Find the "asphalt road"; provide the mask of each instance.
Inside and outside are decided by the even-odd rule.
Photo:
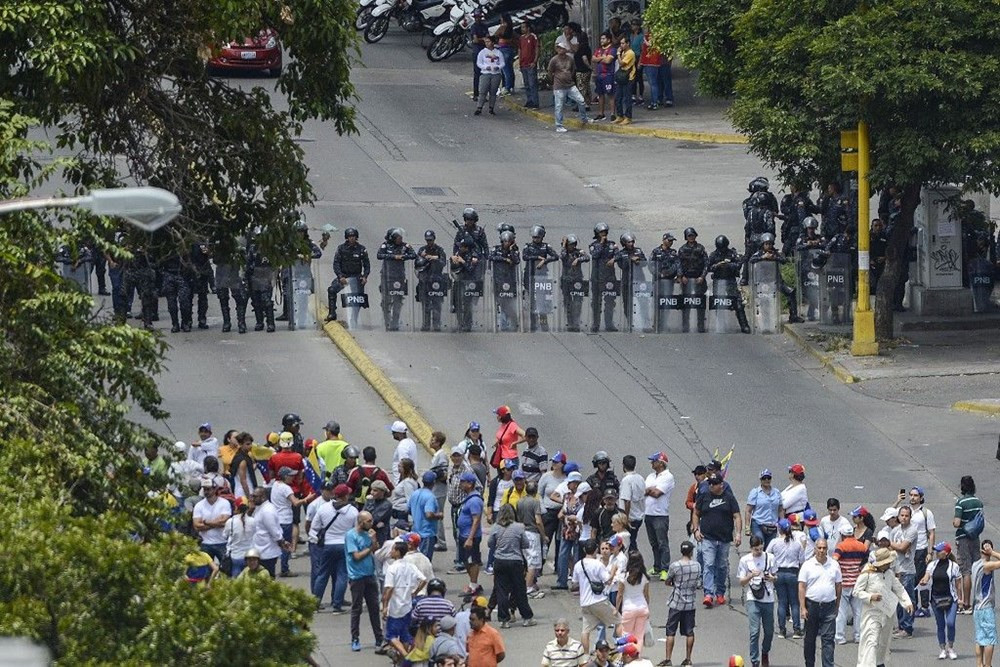
[[[508,403],[523,426],[536,425],[549,452],[562,448],[587,468],[593,451],[604,448],[617,463],[629,452],[643,460],[651,451],[666,451],[677,479],[671,536],[674,553],[684,536],[683,494],[692,466],[736,445],[729,478],[742,502],[762,467],[772,468],[779,483],[788,464],[804,463],[812,505],[823,508],[826,497],[837,496],[846,510],[863,502],[878,514],[902,486],[923,485],[944,539],[954,538],[949,518],[960,475],[973,473],[983,481],[982,496],[989,506],[1000,504],[1000,493],[985,484],[995,473],[993,421],[949,412],[939,401],[909,401],[905,388],[887,382],[860,390],[841,385],[783,336],[574,334],[433,334],[384,332],[374,309],[370,329],[356,333],[361,345],[423,412],[430,423],[456,442],[469,420],[479,420],[490,433],[493,407]],[[585,132],[558,135],[539,123],[501,109],[496,117],[472,117],[468,56],[432,65],[418,47],[419,38],[392,30],[383,43],[363,48],[364,66],[353,73],[359,94],[359,135],[338,138],[331,125],[310,123],[302,140],[319,200],[307,217],[311,228],[357,226],[372,256],[388,226],[402,226],[415,246],[429,228],[450,244],[452,220],[468,205],[477,207],[492,243],[497,222],[547,225],[549,241],[573,231],[588,240],[594,223],[609,222],[614,237],[628,229],[648,251],[665,231],[695,225],[707,246],[718,232],[741,238],[740,204],[748,181],[763,168],[740,147],[695,145]],[[170,365],[160,384],[172,417],[158,428],[183,440],[205,419],[214,422],[219,433],[231,426],[262,433],[277,428],[284,411],[299,411],[312,438],[327,419],[338,418],[352,444],[376,444],[384,461],[390,457],[387,410],[320,332],[221,334],[215,303],[211,306],[213,331],[171,336]],[[746,653],[746,620],[738,598],[732,607],[699,613],[695,664],[720,665],[734,652]],[[537,628],[505,630],[510,663],[536,664],[555,617],[578,618],[574,597],[553,594],[534,605],[540,622]],[[321,614],[316,619],[321,663],[335,664],[348,647],[347,617]],[[930,664],[937,653],[932,620],[918,620],[917,638],[898,643],[893,663]],[[773,665],[801,664],[801,642],[778,640],[771,654]],[[959,617],[959,654],[971,661],[971,619]],[[361,625],[366,651],[352,656],[352,665],[385,664],[367,648],[372,636]],[[331,277],[332,246],[316,266],[321,296]],[[665,592],[657,584],[653,596],[654,622],[665,622]],[[855,650],[838,646],[837,665],[854,665]],[[268,80],[240,79],[240,85],[272,85]],[[437,562],[444,570],[452,554],[440,554]],[[294,568],[306,573],[307,559],[297,559]],[[448,585],[456,590],[463,581],[449,575]],[[662,643],[650,655],[661,660]],[[305,587],[304,577],[289,582]]]

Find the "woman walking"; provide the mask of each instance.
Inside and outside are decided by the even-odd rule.
[[[772,486],[772,475],[770,470],[763,468],[759,478],[760,482],[759,486],[751,490],[747,498],[745,530],[747,536],[754,535],[762,540],[765,549],[777,534],[777,523],[782,514],[782,494]]]
[[[864,544],[867,549],[871,550],[874,542],[875,532],[876,526],[874,518],[867,509],[866,507],[858,505],[850,514],[854,527],[854,535],[856,539]]]
[[[409,500],[411,495],[421,487],[415,471],[414,462],[407,457],[399,461],[400,481],[394,486],[390,499],[392,506],[392,519],[409,521]]]
[[[497,601],[498,617],[501,622],[501,628],[509,628],[511,624],[511,605],[515,605],[522,619],[522,626],[529,627],[536,624],[528,598],[525,580],[525,563],[522,553],[529,545],[523,524],[515,520],[515,511],[513,505],[505,504],[500,509],[488,540],[488,545],[494,552],[494,584]]]
[[[962,576],[949,543],[942,541],[933,546],[935,558],[927,565],[926,571],[919,584],[929,585],[933,612],[936,621],[938,642],[941,650],[938,656],[939,661],[947,658],[956,661],[958,657],[954,649],[958,600],[957,588]]]
[[[774,629],[774,614],[775,584],[777,580],[776,560],[768,553],[764,551],[763,542],[760,537],[755,535],[750,538],[750,552],[740,559],[737,574],[741,585],[747,587],[745,598],[749,628],[749,656],[753,665],[768,664]]]
[[[793,535],[793,529],[789,520],[783,518],[778,521],[778,536],[770,542],[765,551],[773,557],[773,565],[778,569],[774,587],[778,601],[777,617],[779,637],[787,638],[787,622],[790,616],[793,630],[792,638],[802,638],[799,600],[798,595],[798,571],[804,559],[804,549],[801,541]]]
[[[782,490],[782,504],[786,516],[792,513],[800,514],[810,507],[808,499],[807,489],[804,483],[805,473],[805,469],[803,465],[799,464],[792,464],[788,469],[789,485]]]
[[[650,614],[649,607],[649,579],[645,572],[644,560],[637,550],[629,555],[624,579],[618,585],[616,603],[617,610],[622,617],[623,634],[631,634],[637,637],[643,637]]]

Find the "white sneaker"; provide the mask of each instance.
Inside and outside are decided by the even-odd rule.
[[[957,660],[958,658],[957,654],[956,653],[953,649],[954,648],[948,648],[947,651],[948,658],[951,660]]]
[[[947,651],[946,649],[942,649],[939,654],[938,658],[939,660],[943,660],[947,658],[948,656]]]
[[[568,131],[564,126],[557,126],[554,130],[558,133],[564,133]]]

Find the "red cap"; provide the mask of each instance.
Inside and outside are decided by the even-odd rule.
[[[788,467],[788,473],[799,474],[805,474],[805,469],[803,465],[798,463]]]
[[[639,649],[636,644],[629,643],[631,644],[625,644],[621,649],[621,654],[624,656],[635,657],[639,657],[640,653]]]
[[[337,497],[349,496],[352,492],[351,486],[342,483],[337,485],[333,490],[334,496]]]
[[[415,546],[420,544],[422,540],[420,535],[412,532],[407,535],[407,541],[411,544]]]
[[[510,415],[511,411],[509,407],[505,405],[502,405],[494,410],[494,414],[495,414],[499,417],[505,417]]]

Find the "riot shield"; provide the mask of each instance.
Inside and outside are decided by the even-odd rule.
[[[339,293],[340,305],[345,315],[342,319],[344,326],[349,330],[358,330],[368,328],[368,320],[369,298],[360,277],[348,277],[347,283]]]
[[[688,277],[686,284],[682,283],[682,292],[680,304],[681,314],[681,332],[688,332],[690,328],[690,314],[695,313],[697,322],[697,328],[699,332],[705,331],[706,304],[706,286],[704,282],[699,283],[695,277]]]
[[[734,279],[713,279],[712,284],[712,290],[709,305],[709,310],[712,315],[712,331],[716,333],[737,333],[741,331],[736,314],[736,310],[739,306],[740,297],[738,287]]]
[[[379,286],[380,292],[380,306],[383,324],[386,331],[413,331],[413,288],[414,282],[410,262],[387,258],[382,261]]]
[[[526,260],[524,269],[525,277],[523,306],[524,310],[523,320],[525,331],[532,332],[547,332],[556,328],[557,322],[557,310],[556,297],[558,289],[558,280],[555,268],[550,264],[545,264],[539,268],[537,260]]]
[[[288,304],[288,325],[290,330],[316,328],[316,321],[313,308],[314,280],[311,260],[300,260],[295,261],[288,272],[289,278],[286,284],[286,291],[285,298]]]
[[[810,322],[816,319],[820,298],[820,270],[817,266],[817,259],[823,251],[817,248],[807,248],[799,251],[797,256],[798,260],[797,270],[798,294],[800,304],[800,313],[803,306],[806,311],[806,317]]]
[[[446,328],[451,329],[453,325],[454,314],[450,312],[450,302],[449,295],[453,287],[451,277],[446,273],[439,271],[431,273],[430,267],[417,274],[416,292],[417,312],[420,323],[420,330],[425,332],[430,331],[439,332]]]
[[[832,253],[820,272],[820,321],[824,324],[832,324],[851,323],[853,314],[851,306],[853,291],[851,256],[847,253]]]
[[[60,273],[63,278],[75,282],[84,293],[91,294],[90,282],[91,262],[87,260],[82,260],[75,265],[67,260],[60,263]]]
[[[652,333],[654,329],[653,315],[654,293],[653,267],[646,260],[631,264],[628,306],[628,317],[625,324],[630,332]]]
[[[591,279],[591,331],[596,332],[602,324],[605,331],[613,332],[618,331],[616,324],[617,315],[616,306],[617,300],[621,295],[621,282],[618,278],[614,267],[603,266],[598,273],[598,277]]]
[[[493,327],[493,332],[515,332],[520,331],[521,298],[521,291],[519,287],[519,274],[518,267],[507,264],[494,262],[491,270]]]
[[[779,282],[778,263],[773,261],[760,261],[750,265],[751,293],[753,320],[753,326],[755,333],[776,333],[780,331],[780,315],[781,307],[778,288]]]
[[[483,272],[479,270],[475,276],[453,276],[452,287],[455,291],[455,312],[454,324],[451,329],[458,332],[483,332],[487,329],[485,281],[482,277]]]
[[[670,332],[675,333],[681,331],[680,312],[682,305],[682,297],[679,293],[677,282],[672,278],[658,278],[655,283],[655,291],[654,298],[655,302],[654,315],[655,321],[654,328],[655,332],[660,333]]]
[[[985,257],[976,257],[970,261],[969,266],[970,283],[973,299],[973,309],[975,313],[984,313],[993,311],[993,306],[990,300],[993,288],[994,278],[994,271],[993,266]]]

